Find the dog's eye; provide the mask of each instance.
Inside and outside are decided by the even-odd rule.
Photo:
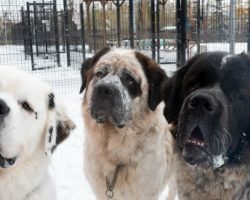
[[[135,81],[136,82],[134,78],[128,74],[125,74],[124,81],[129,85],[134,85]]]
[[[189,83],[189,88],[190,92],[192,92],[198,88],[199,88],[200,84],[199,86],[199,83],[191,83],[190,85]]]
[[[98,78],[103,78],[105,75],[105,73],[101,71],[99,71],[95,73],[95,76]]]
[[[33,110],[29,104],[27,103],[29,102],[23,101],[25,102],[21,102],[23,103],[21,104],[23,109],[28,110],[26,111],[32,112]]]

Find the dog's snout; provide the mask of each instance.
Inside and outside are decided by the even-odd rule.
[[[212,95],[204,93],[198,93],[190,97],[189,101],[188,106],[190,109],[201,109],[206,112],[212,112],[216,110],[217,104],[217,103]]]
[[[9,107],[4,100],[0,99],[0,117],[4,117],[7,116],[10,111],[10,108]]]
[[[101,84],[97,86],[96,89],[97,94],[103,96],[113,96],[113,95],[115,91],[115,89],[113,85],[111,84]]]

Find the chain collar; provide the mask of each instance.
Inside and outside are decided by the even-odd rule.
[[[113,176],[111,180],[110,181],[106,175],[106,188],[107,186],[106,192],[106,196],[108,199],[108,200],[113,198],[114,194],[114,188],[117,178],[119,170],[121,169],[123,165],[122,164],[118,164],[120,165],[117,165]]]

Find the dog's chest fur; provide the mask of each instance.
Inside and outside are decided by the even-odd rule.
[[[177,183],[179,199],[182,200],[244,200],[250,200],[250,168],[245,166],[237,167],[223,167],[213,172],[211,169],[203,169],[195,167],[191,167],[179,158],[177,165]]]
[[[37,155],[33,157],[33,159],[21,164],[23,166],[19,166],[19,168],[11,169],[10,173],[0,172],[0,200],[43,200],[55,199],[54,193],[52,192],[54,188],[51,183],[50,178],[47,172],[48,163],[48,159],[44,156]],[[43,192],[46,190],[48,192]]]
[[[88,132],[86,133],[85,150],[85,174],[92,187],[92,188],[98,199],[107,199],[105,193],[107,188],[106,183],[106,176],[110,180],[112,180],[117,165],[121,163],[123,165],[118,173],[117,180],[114,187],[114,195],[113,200],[131,199],[136,200],[142,199],[147,200],[158,199],[159,194],[165,185],[170,172],[170,165],[172,157],[172,152],[166,152],[171,151],[172,139],[163,125],[166,124],[165,119],[156,115],[155,121],[152,126],[140,133],[138,128],[132,125],[127,128],[125,127],[117,132],[112,132],[112,129],[106,129],[110,131],[107,131],[101,127],[98,131],[98,127],[93,120],[86,120],[91,123],[86,124]],[[104,133],[108,137],[103,137]],[[84,119],[88,118],[87,114]]]

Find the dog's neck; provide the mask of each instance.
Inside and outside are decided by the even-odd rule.
[[[154,112],[150,112],[148,115],[144,116],[144,120],[142,120],[140,124],[133,123],[133,121],[128,125],[120,129],[115,127],[107,127],[104,125],[97,125],[95,121],[91,119],[89,124],[84,125],[87,126],[92,126],[86,129],[92,131],[86,134],[86,138],[91,145],[89,145],[90,150],[96,154],[101,154],[98,156],[109,158],[109,162],[116,167],[118,164],[133,165],[133,163],[137,161],[141,155],[143,154],[139,153],[142,149],[147,148],[144,144],[146,140],[156,140],[152,138],[161,137],[160,135],[152,134],[155,133],[155,129],[158,129],[157,132],[162,132],[162,136],[165,131],[167,126],[164,116],[158,113]],[[103,149],[97,152],[96,149]],[[100,155],[106,154],[106,156],[102,156]]]

